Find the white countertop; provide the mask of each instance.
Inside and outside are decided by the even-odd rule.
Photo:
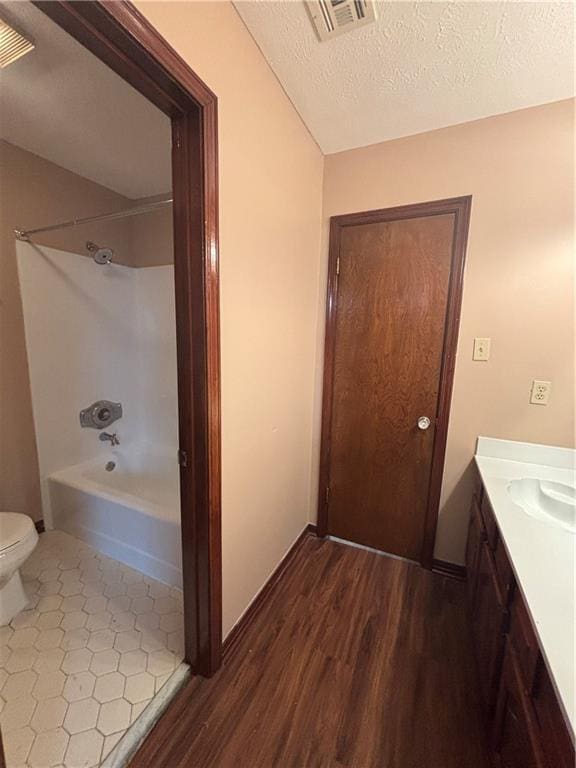
[[[512,479],[535,478],[573,484],[575,479],[576,451],[573,450],[479,437],[475,459],[491,504],[520,589],[523,595],[551,677],[573,735],[576,734],[575,669],[575,559],[576,535],[530,516],[513,502],[506,488]]]

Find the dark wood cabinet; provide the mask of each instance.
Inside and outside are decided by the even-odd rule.
[[[551,680],[541,655],[536,668],[531,698],[537,723],[540,731],[545,736],[542,740],[542,746],[546,761],[546,768],[575,768],[575,757],[574,748]]]
[[[474,495],[472,500],[470,521],[467,544],[466,555],[467,588],[469,605],[473,606],[476,596],[478,569],[478,561],[481,546],[484,540],[483,528],[480,516],[478,497]]]
[[[486,533],[486,537],[490,547],[494,552],[499,536],[499,534],[495,518],[487,495],[483,493],[480,507],[482,522]]]
[[[492,555],[487,542],[482,541],[477,562],[477,581],[476,594],[472,612],[473,634],[482,695],[487,711],[492,712],[495,703],[504,648],[507,615],[497,581]]]
[[[573,768],[575,764],[574,746],[543,657],[531,619],[520,590],[515,583],[513,570],[489,500],[483,489],[475,489],[472,503],[466,556],[469,608],[478,673],[496,765],[500,768]]]
[[[536,729],[530,709],[530,703],[525,691],[512,646],[508,642],[500,683],[498,700],[493,724],[492,743],[497,765],[501,768],[547,768],[544,762],[539,734]]]
[[[519,595],[513,598],[511,607],[510,628],[509,632],[510,640],[514,648],[515,654],[525,686],[529,690],[533,690],[536,671],[541,656],[538,641],[532,627],[529,615],[523,600]]]

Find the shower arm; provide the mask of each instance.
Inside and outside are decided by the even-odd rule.
[[[24,242],[30,242],[31,237],[36,234],[70,228],[85,224],[108,220],[120,219],[143,214],[166,207],[172,204],[173,198],[169,198],[120,211],[67,221],[52,225],[29,230],[14,229],[14,234],[16,239]]]

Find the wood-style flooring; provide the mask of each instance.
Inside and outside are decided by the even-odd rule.
[[[212,679],[194,678],[178,695],[130,764],[134,768],[323,768],[343,766],[365,768],[489,768],[477,695],[477,684],[465,612],[465,585],[406,562],[308,535],[234,652]]]

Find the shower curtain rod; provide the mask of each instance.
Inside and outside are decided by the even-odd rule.
[[[119,211],[80,219],[76,219],[52,225],[29,230],[14,229],[16,239],[26,242],[30,242],[30,237],[36,234],[63,229],[69,228],[93,222],[117,219],[143,214],[171,205],[174,199],[170,198]]]

